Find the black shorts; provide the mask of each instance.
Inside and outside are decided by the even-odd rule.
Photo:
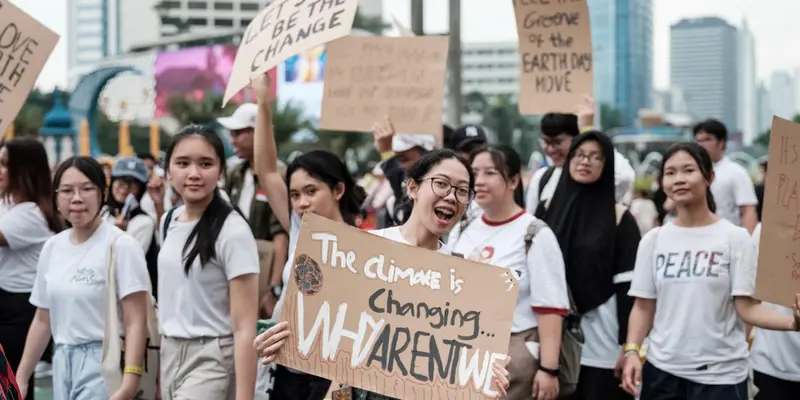
[[[754,383],[758,390],[754,400],[793,400],[800,397],[800,382],[783,380],[754,370]]]
[[[748,391],[746,379],[740,383],[731,385],[707,385],[694,382],[672,375],[657,368],[648,362],[643,367],[640,400],[748,400]]]

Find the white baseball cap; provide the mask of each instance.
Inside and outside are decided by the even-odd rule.
[[[237,108],[230,117],[222,117],[217,119],[218,123],[226,129],[234,131],[250,128],[255,129],[257,112],[257,105],[252,103],[244,103]]]
[[[427,151],[430,151],[434,149],[436,145],[436,140],[433,135],[425,134],[398,133],[393,136],[392,143],[392,151],[396,153],[399,152],[404,152],[410,150],[415,147],[419,147]]]

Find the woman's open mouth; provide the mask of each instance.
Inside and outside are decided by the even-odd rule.
[[[453,210],[441,207],[438,207],[433,210],[436,216],[436,217],[445,222],[449,221],[454,217],[455,213]]]

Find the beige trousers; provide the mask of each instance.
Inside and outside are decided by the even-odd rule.
[[[198,400],[202,399],[229,400],[235,400],[234,343],[232,336],[220,338],[181,339],[164,337],[161,344],[161,382],[162,400]]]
[[[508,354],[511,356],[511,360],[507,367],[510,383],[505,400],[527,400],[532,399],[533,383],[533,379],[538,369],[538,360],[531,353],[526,342],[539,342],[538,328],[533,328],[517,333],[512,333],[511,335]]]

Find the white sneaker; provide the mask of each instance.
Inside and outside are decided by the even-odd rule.
[[[43,361],[39,361],[36,365],[34,372],[35,378],[44,378],[53,376],[52,367],[50,363]]]

